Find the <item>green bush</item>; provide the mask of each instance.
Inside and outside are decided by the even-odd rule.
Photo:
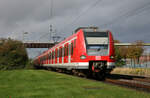
[[[10,39],[1,39],[0,42],[1,40],[0,49],[0,70],[7,70],[16,69],[20,69],[25,68],[25,66],[28,61],[27,51],[26,50],[22,42],[17,40],[13,40],[9,38]]]
[[[27,63],[26,64],[25,70],[26,69],[34,69],[35,67],[34,66],[34,62],[33,64],[32,59],[29,59]]]

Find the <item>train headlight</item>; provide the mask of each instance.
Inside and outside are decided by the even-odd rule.
[[[114,59],[114,56],[110,56],[110,59]]]
[[[85,55],[81,55],[80,58],[81,59],[86,59],[86,56]]]

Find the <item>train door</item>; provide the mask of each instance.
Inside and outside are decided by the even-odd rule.
[[[49,55],[49,60],[48,64],[50,64],[51,60],[51,52],[49,52],[48,57]]]
[[[72,39],[71,44],[71,62],[73,62],[73,47],[74,43],[73,45],[74,41]]]
[[[68,63],[68,44],[69,43],[65,44],[64,49],[64,63]]]
[[[54,53],[53,58],[53,64],[55,64],[55,50],[52,52]]]
[[[51,59],[52,63],[53,64],[54,64],[53,60],[54,62],[54,51],[52,51],[52,61]]]
[[[49,60],[49,54],[47,54],[46,57],[46,64],[48,64]]]
[[[62,63],[62,47],[60,47],[59,50],[59,63]]]
[[[55,50],[55,64],[57,64],[57,47]]]
[[[50,53],[50,64],[52,64],[52,50]]]
[[[57,48],[57,63],[59,63],[59,48]]]
[[[64,50],[64,46],[63,44],[62,51],[62,65],[64,62],[64,53],[65,55]]]
[[[45,54],[44,57],[44,64],[46,64]]]
[[[66,43],[64,46],[64,50],[63,48],[64,52],[64,63],[66,63]]]
[[[71,61],[71,42],[69,42],[68,49],[68,63],[72,62]]]

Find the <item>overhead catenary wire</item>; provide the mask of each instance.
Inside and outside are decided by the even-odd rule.
[[[149,7],[150,9],[150,2],[148,3],[147,3],[137,8],[133,9],[133,10],[126,13],[124,13],[118,17],[109,22],[105,24],[99,25],[105,27],[110,26],[117,23],[119,21],[124,18],[127,19],[130,17],[134,16],[141,13],[142,12],[148,9]]]
[[[51,42],[51,37],[52,33],[51,35],[52,31],[52,21],[49,22],[50,26],[49,24],[50,29],[49,27],[49,32],[44,34],[40,37],[39,38],[40,41],[41,39],[49,34],[50,36],[50,40]],[[50,0],[49,3],[50,3],[50,7],[49,12],[50,20],[52,20],[53,16],[53,2],[54,4],[53,0]]]
[[[88,11],[95,7],[100,1],[103,1],[101,0],[97,0],[93,3],[92,1],[92,4],[87,7],[87,9],[86,9],[76,16],[73,20],[74,21],[72,21],[66,25],[65,24],[64,28],[59,31],[60,33],[60,31],[63,32],[63,29],[64,31],[66,27],[73,25],[73,23],[77,22],[77,19],[78,21],[80,17]],[[50,14],[51,19],[53,16],[53,12],[52,14],[53,10],[53,0],[51,0]],[[47,35],[49,33],[47,33],[45,34],[38,39],[40,39]],[[51,23],[50,22],[50,24],[51,24]],[[50,36],[51,36],[51,35],[50,34]]]
[[[99,4],[100,1],[104,1],[102,0],[97,0],[93,3],[92,1],[92,4],[87,7],[87,9],[86,9],[80,13],[69,23],[63,27],[60,31],[63,32],[66,28],[66,27],[70,26],[69,27],[76,23],[85,13],[91,10],[98,4]]]
[[[150,2],[148,3],[147,3],[137,8],[135,8],[131,11],[129,11],[125,13],[124,13],[118,17],[109,22],[105,24],[99,25],[101,26],[108,27],[106,26],[111,26],[111,25],[116,23],[122,19],[126,18],[126,19],[130,17],[138,14],[142,12],[148,8],[149,8]],[[65,31],[65,28],[73,25],[74,23],[75,25],[75,21],[76,23],[79,19],[80,18],[84,15],[82,14],[84,14],[88,11],[95,7],[100,1],[101,1],[103,0],[98,0],[95,2],[91,4],[93,5],[90,5],[87,9],[83,11],[75,18],[74,18],[73,22],[72,20],[71,23],[69,23],[66,25],[64,27],[61,31],[62,33],[64,29]],[[40,38],[42,38],[44,36],[46,36],[46,34],[41,37]]]
[[[122,19],[124,18],[128,18],[135,15],[140,13],[144,11],[145,10],[147,10],[145,9],[149,7],[146,7],[150,5],[150,1],[149,3],[145,3],[145,4],[139,7],[134,9],[134,10],[124,13],[118,17],[109,22],[105,24],[99,25],[102,27],[103,26],[104,27],[111,26],[111,25],[116,23]],[[98,1],[102,1],[103,0],[98,0],[91,5],[93,6],[89,6],[85,11],[80,14],[70,23],[65,26],[62,30],[62,31],[66,29],[66,27],[72,26],[74,24],[78,21],[81,16],[83,16],[83,14],[84,14],[88,11],[92,9],[94,7],[100,2]]]

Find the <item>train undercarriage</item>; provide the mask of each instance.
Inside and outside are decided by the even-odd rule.
[[[37,66],[35,67],[39,69],[43,68],[49,70],[58,72],[63,73],[65,73],[77,76],[90,78],[94,78],[98,80],[104,80],[106,75],[108,75],[111,71],[113,69],[107,69],[107,62],[105,61],[90,61],[89,64],[89,69],[69,69],[69,70],[66,68],[62,68],[48,67],[44,66],[46,67],[42,66]]]

